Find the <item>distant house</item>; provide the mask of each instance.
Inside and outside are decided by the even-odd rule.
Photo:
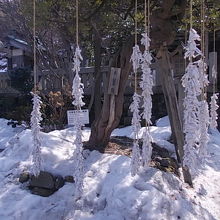
[[[5,92],[5,91],[10,85],[10,81],[7,70],[8,70],[8,61],[6,56],[7,54],[3,52],[0,52],[0,94]]]
[[[11,71],[17,68],[25,68],[29,67],[32,68],[33,64],[31,51],[30,48],[26,42],[15,37],[11,35],[8,35],[4,40],[4,45],[1,41],[0,48],[0,94],[8,94],[17,95],[20,93],[19,92],[11,87],[10,79],[9,75],[10,71]]]
[[[33,60],[31,51],[30,47],[27,42],[26,42],[22,40],[18,39],[11,35],[10,35],[6,37],[5,42],[5,50],[7,54],[8,64],[8,71],[10,71],[16,68],[32,67],[33,65]]]

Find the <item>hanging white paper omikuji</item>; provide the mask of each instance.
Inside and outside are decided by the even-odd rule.
[[[82,134],[82,129],[81,131],[82,124],[79,122],[78,121],[75,125],[76,133],[76,138],[74,142],[74,143],[76,147],[73,158],[74,164],[74,171],[75,189],[75,193],[74,195],[76,199],[80,198],[81,194],[82,196],[83,188],[84,169],[84,165],[83,161],[84,161],[83,155],[83,151]]]
[[[214,130],[215,129],[216,129],[218,125],[217,123],[218,115],[217,111],[219,107],[217,103],[218,98],[218,94],[216,93],[212,95],[210,103],[210,129]],[[213,87],[214,86],[215,87],[217,76],[216,65],[214,64],[212,68],[212,76],[214,83]]]
[[[209,111],[208,104],[206,100],[204,100],[200,102],[200,104],[198,116],[200,127],[199,142],[199,146],[198,153],[201,160],[203,161],[204,159],[207,155],[207,146],[209,138],[208,131],[209,124],[210,122],[209,115]],[[201,94],[208,85],[209,84],[207,72],[207,65],[205,62],[204,57],[201,56],[201,58],[193,64],[198,66],[199,74],[199,79],[201,91]]]
[[[41,151],[41,147],[40,132],[41,128],[40,123],[42,120],[42,115],[40,110],[41,108],[41,103],[42,105],[41,99],[37,94],[33,94],[33,99],[32,97],[33,105],[33,109],[31,113],[31,130],[33,142],[32,160],[33,164],[31,169],[31,173],[35,176],[37,176],[39,175],[41,170],[42,170]]]
[[[204,60],[205,59],[200,58],[202,59],[197,60],[199,61],[194,62],[194,64],[197,64],[200,74],[200,78],[199,78],[201,90],[203,87],[203,89],[209,85],[208,77],[207,72],[208,67]]]
[[[198,56],[202,56],[202,53],[197,46],[196,41],[200,41],[200,37],[194,29],[190,29],[189,39],[187,45],[185,48],[186,52],[185,53],[185,59],[189,59],[190,61],[186,69],[186,71],[182,79],[182,84],[185,89],[185,96],[183,106],[184,104],[184,120],[183,131],[185,134],[184,155],[183,160],[183,165],[188,167],[192,173],[195,173],[197,165],[197,161],[198,157],[197,152],[198,145],[197,142],[199,141],[200,133],[200,122],[198,117],[200,112],[200,103],[198,99],[202,92],[201,77],[201,73],[199,67],[197,63],[192,62],[192,59]]]
[[[83,154],[82,156],[83,151],[82,136],[82,131],[81,129],[84,125],[78,117],[76,117],[76,119],[74,123],[74,126],[76,130],[76,138],[74,142],[76,149],[74,152],[73,158],[74,164],[74,169],[75,189],[75,198],[77,199],[81,196],[83,188],[84,167],[83,160]],[[83,99],[83,93],[84,95],[83,88],[83,84],[81,83],[81,79],[79,75],[81,61],[82,61],[81,51],[79,47],[77,47],[75,52],[74,59],[74,66],[73,71],[75,72],[75,76],[73,80],[72,92],[73,98],[74,99],[72,103],[77,109],[81,109],[81,107],[85,104],[82,99]]]
[[[186,72],[182,79],[182,83],[185,88],[185,96],[183,104],[184,106],[184,120],[183,131],[185,134],[184,154],[183,163],[184,166],[188,166],[191,170],[194,173],[197,166],[197,158],[196,147],[198,147],[197,142],[198,142],[200,133],[199,134],[200,129],[199,124],[198,115],[200,104],[198,100],[197,95],[200,94],[199,72],[197,67],[191,63],[190,63],[186,69]]]
[[[217,72],[215,66],[216,65],[213,65],[212,70],[212,78],[215,80],[217,77]]]
[[[139,46],[136,44],[133,48],[133,52],[131,56],[131,60],[134,74],[135,73],[137,73],[139,66],[140,68],[140,64],[142,57],[142,56]]]
[[[187,42],[187,46],[185,48],[185,55],[184,57],[185,59],[190,58],[188,59],[192,58],[196,58],[196,57],[201,55],[202,57],[202,53],[201,50],[196,46],[198,46],[196,42],[197,41],[201,41],[201,39],[199,35],[197,34],[196,30],[192,29],[191,28],[189,35],[189,40]]]
[[[141,164],[141,159],[138,134],[140,130],[141,127],[140,122],[139,108],[140,100],[140,96],[135,92],[133,96],[133,101],[130,106],[130,109],[133,114],[132,121],[132,125],[134,136],[134,140],[132,152],[131,165],[131,175],[133,176],[137,174]],[[134,73],[136,74],[139,67],[140,67],[140,63],[142,56],[138,45],[135,45],[133,48],[133,52],[131,58]]]
[[[218,115],[217,111],[219,107],[217,103],[218,98],[218,94],[213,94],[211,98],[210,107],[210,129],[214,130],[215,129],[216,129],[218,125],[217,123]]]
[[[134,176],[138,173],[141,163],[141,156],[140,151],[138,134],[140,130],[141,126],[140,121],[139,109],[140,97],[137,93],[134,93],[133,97],[133,101],[130,106],[130,110],[133,114],[132,121],[132,128],[134,135],[134,139],[132,152],[131,163],[131,175]]]
[[[149,38],[147,33],[145,33],[141,35],[143,36],[141,42],[145,47],[144,53],[143,53],[141,61],[142,79],[141,78],[140,87],[142,88],[143,106],[142,104],[143,110],[144,108],[142,117],[146,122],[147,125],[145,129],[143,137],[142,154],[142,163],[144,166],[148,166],[150,161],[151,161],[152,147],[152,138],[150,134],[148,126],[151,125],[152,107],[153,84],[153,78],[152,71],[150,67],[152,59],[152,58],[151,54],[149,50],[150,44],[150,38]]]
[[[209,138],[208,132],[209,122],[209,111],[208,104],[206,100],[204,100],[200,102],[200,112],[199,116],[200,124],[200,132],[199,149],[199,157],[203,160],[207,155],[207,145]]]
[[[151,54],[149,50],[150,40],[146,32],[145,34],[144,32],[143,37],[141,43],[146,47],[142,56],[141,62],[142,78],[140,84],[141,89],[142,87],[143,106],[144,110],[142,118],[145,119],[147,124],[150,125],[151,123],[152,109],[152,105],[153,85],[153,78],[152,71],[150,67],[152,59],[152,58]]]
[[[77,108],[80,107],[84,106],[85,104],[82,99],[83,99],[84,91],[83,93],[84,86],[79,75],[80,70],[80,66],[81,62],[83,59],[81,55],[81,51],[79,47],[77,46],[75,51],[74,58],[74,63],[73,72],[75,72],[75,76],[73,80],[72,90],[73,100],[74,98],[73,105],[77,107]]]
[[[152,137],[151,135],[148,127],[146,127],[144,132],[143,133],[143,138],[142,153],[141,157],[142,161],[141,162],[144,167],[149,167],[150,161],[151,161],[152,151]]]

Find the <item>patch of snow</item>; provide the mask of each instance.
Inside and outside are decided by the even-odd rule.
[[[170,123],[169,118],[170,117],[167,116],[163,117],[157,120],[156,125],[158,127],[165,127],[170,126]]]
[[[151,126],[150,128],[150,132],[153,139],[153,143],[155,143],[161,147],[165,148],[172,153],[173,152],[175,152],[175,148],[174,145],[168,142],[171,136],[171,129],[169,126],[165,127],[161,127]],[[125,136],[130,138],[134,138],[134,133],[131,126],[127,126],[129,127],[119,128],[121,129],[116,129],[112,132],[112,136]],[[139,132],[138,135],[139,138],[142,138],[144,133],[145,129],[146,128],[142,127]]]
[[[4,69],[0,69],[0,73],[6,73],[8,69],[6,68],[2,68]]]
[[[7,60],[8,59],[4,58],[0,60],[0,66],[8,65],[7,64]]]
[[[20,39],[13,39],[16,41],[23,44],[28,45],[28,43],[27,42]]]
[[[1,58],[0,56],[0,72],[7,72],[7,59],[5,58]]]
[[[21,126],[15,127],[17,128],[12,128],[12,127],[7,125],[7,124],[9,121],[5,119],[0,118],[0,149],[4,149],[11,145],[15,141],[16,141],[18,133],[22,131],[24,128]]]
[[[46,198],[33,195],[21,184],[18,181],[18,176],[21,171],[29,169],[32,148],[31,131],[28,129],[17,133],[18,138],[14,143],[8,144],[6,148],[0,155],[0,219],[5,220],[36,220],[40,219],[47,220],[62,220],[66,219],[81,220],[153,220],[157,219],[164,220],[174,220],[178,219],[189,220],[216,220],[220,219],[220,136],[218,132],[210,135],[209,150],[210,157],[206,161],[199,173],[195,178],[194,182],[195,188],[191,189],[176,176],[153,168],[141,171],[139,175],[132,177],[130,173],[130,158],[125,156],[102,154],[96,151],[91,152],[87,157],[85,161],[85,166],[86,172],[84,182],[84,189],[81,201],[74,205],[73,200],[74,184],[67,183],[58,191],[51,196]],[[41,132],[43,167],[47,171],[64,176],[67,175],[72,175],[74,161],[71,160],[75,148],[74,144],[75,132],[73,128],[47,133]],[[155,141],[161,145],[165,145],[171,147],[175,147],[165,142],[170,138],[170,127],[151,127],[151,132]],[[0,119],[0,140],[5,139],[2,143],[7,143],[10,138],[14,137],[16,132],[10,127],[5,119]],[[132,136],[131,126],[120,129],[116,129],[113,134],[119,136]],[[83,141],[88,140],[90,133],[89,128],[83,131]],[[142,130],[139,135],[143,135]]]
[[[170,127],[161,127],[151,126],[150,128],[150,132],[154,140],[155,139],[164,139],[168,140],[169,139],[171,135],[171,131]],[[116,129],[112,132],[112,136],[125,136],[130,138],[134,138],[134,134],[131,126],[128,126],[123,128],[117,129]],[[142,138],[144,133],[144,127],[142,127],[139,132],[138,134],[139,138]]]

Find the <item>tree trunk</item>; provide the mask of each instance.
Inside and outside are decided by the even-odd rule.
[[[95,119],[99,118],[101,111],[101,106],[102,108],[101,101],[101,84],[102,80],[101,69],[101,42],[102,40],[100,35],[97,29],[95,27],[94,30],[94,40],[95,38],[94,44],[94,48],[95,66],[95,78],[94,95],[94,105]]]
[[[86,144],[85,148],[89,149],[96,150],[103,152],[105,147],[108,143],[112,132],[119,124],[123,109],[124,96],[124,92],[126,87],[126,83],[131,69],[130,56],[131,58],[133,43],[133,39],[129,38],[129,40],[123,45],[121,50],[118,56],[117,55],[113,65],[116,67],[121,68],[121,72],[119,86],[118,94],[114,98],[110,95],[104,92],[104,102],[102,108],[101,114],[99,116],[94,122],[92,126],[92,129],[89,141]],[[110,72],[108,77],[109,79]]]
[[[172,133],[177,144],[175,144],[176,154],[179,162],[182,164],[184,152],[183,148],[184,144],[184,137],[182,129],[182,125],[179,114],[175,87],[169,64],[167,46],[161,46],[165,41],[167,45],[172,44],[176,36],[176,31],[175,33],[171,17],[172,17],[172,9],[175,3],[175,0],[168,0],[166,1],[162,1],[161,6],[163,10],[158,9],[153,12],[151,16],[151,39],[152,37],[151,47],[157,50],[161,47],[160,54],[159,65],[161,70],[162,84],[164,94],[167,108],[171,124]],[[125,88],[127,79],[131,69],[130,59],[132,52],[133,40],[129,39],[122,47],[120,54],[117,58],[115,67],[121,68],[121,72],[118,95],[114,96],[104,93],[104,101],[100,117],[94,121],[91,133],[90,138],[85,147],[92,150],[96,150],[103,152],[110,138],[111,133],[118,125],[122,114]],[[182,166],[183,170],[184,181],[188,183],[192,186],[191,176],[187,167]],[[181,18],[184,14],[187,1],[183,0],[181,4],[180,12],[174,16]]]
[[[159,61],[158,59],[159,64],[162,82],[162,86],[165,99],[165,101],[171,126],[172,133],[176,143],[175,146],[176,153],[178,161],[178,162],[182,164],[183,173],[184,179],[185,182],[192,186],[192,182],[188,167],[183,167],[182,161],[183,163],[184,149],[183,150],[184,142],[184,136],[182,128],[182,125],[178,108],[178,104],[176,95],[176,91],[171,71],[169,57],[168,51],[166,46],[163,46],[160,51],[158,55],[159,55]]]

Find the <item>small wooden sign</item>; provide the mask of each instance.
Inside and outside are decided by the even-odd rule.
[[[116,95],[118,94],[119,84],[120,80],[121,68],[111,68],[111,72],[110,77],[108,89],[108,94],[112,95]]]
[[[81,123],[84,124],[89,124],[89,110],[87,109],[83,109],[85,110],[71,110],[67,111],[67,113],[68,125],[73,126],[71,125],[75,125],[76,121],[77,120],[75,119],[80,120]]]

